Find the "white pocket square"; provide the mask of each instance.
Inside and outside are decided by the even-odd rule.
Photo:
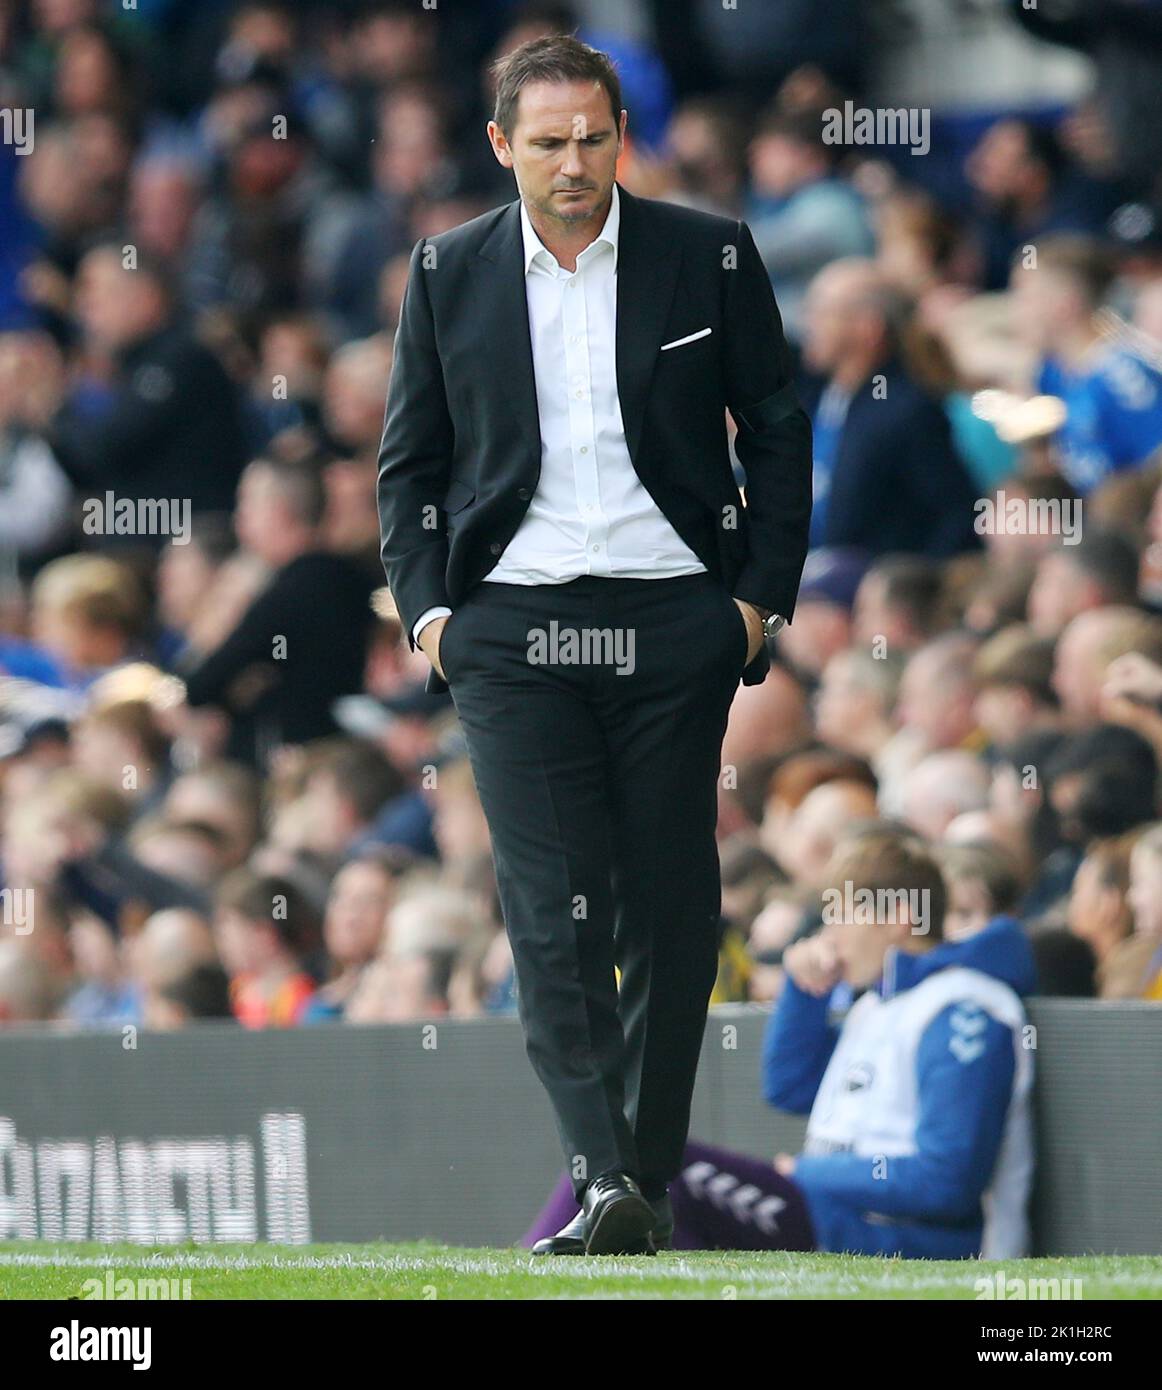
[[[663,345],[660,350],[663,351],[683,345],[709,335],[712,331],[711,327],[706,327],[696,332]]]

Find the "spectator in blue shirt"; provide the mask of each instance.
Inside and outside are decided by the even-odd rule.
[[[1062,398],[1068,413],[1056,440],[1059,469],[1076,490],[1086,495],[1113,473],[1141,465],[1162,443],[1162,372],[1138,354],[1131,342],[1120,343],[1105,335],[1096,316],[1112,283],[1113,268],[1101,244],[1087,238],[1063,236],[1045,239],[1017,256],[1011,277],[1018,330],[1042,356],[1035,383],[1039,392]]]

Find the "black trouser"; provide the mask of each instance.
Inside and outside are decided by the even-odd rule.
[[[748,642],[745,621],[725,587],[707,574],[653,580],[583,577],[561,585],[480,584],[455,609],[442,634],[440,657],[462,725],[491,838],[500,899],[514,957],[519,1008],[528,1054],[553,1104],[571,1181],[579,1198],[589,1180],[615,1168],[637,1176],[647,1196],[659,1196],[680,1168],[708,1002],[716,975],[721,886],[715,835],[721,748],[729,708],[743,670]],[[592,643],[571,651],[569,640]]]

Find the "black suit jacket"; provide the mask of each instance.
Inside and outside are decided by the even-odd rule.
[[[833,547],[855,547],[873,555],[904,552],[920,553],[940,558],[981,547],[975,529],[977,488],[956,452],[947,415],[942,404],[908,376],[898,359],[882,363],[852,397],[841,431],[827,503],[824,544]]]
[[[638,477],[681,538],[735,596],[791,617],[806,553],[811,504],[811,429],[792,385],[792,364],[770,283],[746,223],[631,195],[621,185],[617,274],[616,375],[628,450]],[[519,199],[444,233],[420,240],[413,250],[397,335],[379,459],[378,497],[384,569],[410,645],[413,622],[431,605],[452,607],[491,570],[514,535],[538,484],[541,444],[525,286]],[[746,506],[733,479],[724,412],[728,407],[737,425],[735,449],[746,474]],[[770,665],[765,648],[743,671],[744,684],[761,683]],[[662,345],[708,327],[712,333],[662,353]],[[426,689],[440,693],[448,687],[433,669]]]

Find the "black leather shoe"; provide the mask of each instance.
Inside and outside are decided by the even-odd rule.
[[[538,1240],[532,1248],[532,1255],[582,1255],[586,1254],[585,1243],[585,1220],[584,1213],[580,1211],[573,1219],[555,1235]]]
[[[583,1196],[581,1214],[584,1219],[585,1248],[588,1255],[630,1254],[654,1254],[651,1234],[656,1220],[654,1210],[642,1194],[637,1183],[626,1174],[615,1172],[599,1176],[590,1182]]]
[[[580,1256],[586,1254],[586,1213],[582,1210],[554,1236],[542,1238],[535,1243],[530,1252],[534,1255],[551,1255]],[[670,1247],[673,1230],[673,1216],[668,1194],[649,1202],[653,1218],[653,1227],[647,1240],[635,1242],[632,1248],[621,1253],[650,1254]]]

